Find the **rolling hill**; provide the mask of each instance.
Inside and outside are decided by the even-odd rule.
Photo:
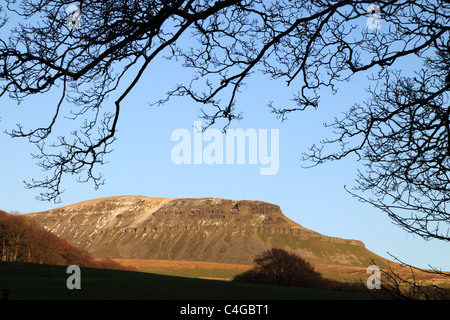
[[[117,196],[86,201],[75,204],[46,211],[26,214],[25,216],[77,247],[89,251],[95,258],[185,260],[245,264],[251,264],[255,256],[265,250],[275,247],[284,248],[297,253],[308,261],[325,264],[367,267],[373,258],[380,267],[386,266],[387,260],[369,251],[361,241],[329,237],[303,227],[285,216],[277,205],[260,201],[240,200],[242,201],[214,198],[185,198],[177,199],[136,196]]]

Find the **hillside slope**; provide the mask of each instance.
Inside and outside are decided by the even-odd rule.
[[[386,260],[367,250],[362,242],[325,236],[305,228],[284,216],[278,206],[267,202],[243,200],[239,201],[215,198],[190,198],[180,199],[154,198],[138,196],[120,196],[91,200],[47,211],[27,214],[25,215],[77,247],[84,249],[99,258],[188,260],[248,264],[252,263],[254,256],[273,247],[279,247],[294,251],[309,261],[323,263],[366,267],[371,264],[370,259],[374,259],[380,267],[385,266]]]
[[[12,215],[0,210],[0,262],[19,262],[60,265],[70,265],[74,264],[84,267],[119,269],[126,269],[125,267],[109,259],[97,260],[87,251],[74,247],[65,240],[50,232],[45,230],[41,226],[31,222],[23,216],[17,215]]]

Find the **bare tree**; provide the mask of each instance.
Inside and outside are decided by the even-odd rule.
[[[73,12],[66,13],[69,2],[61,0],[22,0],[18,9],[15,1],[8,0],[8,9],[26,19],[41,18],[38,24],[21,24],[12,30],[9,39],[0,39],[0,78],[2,82],[0,96],[7,94],[12,98],[21,101],[31,95],[53,91],[59,87],[60,99],[46,126],[26,130],[21,126],[9,132],[12,137],[27,138],[39,148],[39,153],[35,155],[43,169],[51,173],[43,180],[33,180],[26,185],[30,188],[43,188],[40,198],[44,200],[58,200],[61,193],[60,186],[64,174],[76,174],[82,182],[93,181],[96,188],[103,183],[102,175],[95,171],[98,165],[104,164],[104,157],[111,151],[110,146],[114,142],[122,100],[128,95],[150,63],[165,50],[174,51],[176,40],[190,28],[194,28],[200,21],[219,14],[221,10],[238,2],[229,0],[203,4],[192,1],[80,1],[79,9],[85,22],[79,29],[67,23],[73,21]],[[73,120],[83,119],[81,125],[71,133],[71,140],[64,135],[56,137],[56,142],[46,145],[66,105],[71,105],[70,113]],[[131,68],[138,66],[138,70],[119,96],[111,110],[101,113],[107,106],[106,99],[110,93],[116,90],[124,76]],[[121,65],[120,72],[114,71],[113,66]]]
[[[450,148],[448,91],[450,87],[449,74],[449,30],[450,4],[446,1],[378,1],[375,7],[371,1],[288,1],[238,0],[198,1],[190,0],[154,1],[120,0],[98,2],[85,0],[78,3],[83,21],[80,28],[66,23],[75,13],[65,13],[70,1],[58,0],[25,0],[19,1],[7,0],[6,13],[13,11],[26,19],[41,18],[40,24],[23,24],[12,30],[10,38],[0,40],[0,96],[8,95],[18,101],[36,94],[59,90],[60,98],[47,125],[27,130],[21,126],[9,132],[11,136],[27,138],[38,147],[40,165],[51,174],[43,180],[33,180],[26,185],[31,188],[44,188],[41,200],[57,200],[61,194],[60,185],[65,174],[77,174],[81,181],[93,181],[96,187],[102,184],[102,176],[96,170],[103,162],[115,140],[121,105],[152,62],[159,56],[185,61],[183,67],[192,68],[194,72],[191,82],[177,85],[156,103],[164,103],[174,96],[185,96],[203,105],[200,116],[208,121],[206,128],[220,121],[224,129],[242,115],[237,100],[245,80],[255,72],[276,79],[285,79],[288,86],[296,85],[292,106],[281,106],[268,102],[272,111],[284,121],[291,112],[319,107],[321,91],[336,92],[340,84],[360,73],[372,78],[375,86],[368,90],[373,97],[364,103],[356,101],[341,118],[330,124],[337,135],[312,148],[304,157],[315,165],[356,154],[364,165],[352,194],[387,212],[399,225],[421,236],[449,240],[447,206],[449,195],[448,175]],[[68,109],[75,119],[85,120],[71,133],[71,137],[52,135],[55,124]],[[397,63],[407,58],[415,58],[415,77],[395,69]],[[372,18],[381,21],[381,29],[369,28],[365,21]],[[114,92],[119,96],[110,106],[105,99]],[[188,46],[180,40],[190,36]],[[365,195],[366,191],[372,192],[374,199]]]
[[[449,213],[447,207],[450,194],[449,167],[450,145],[449,124],[450,108],[448,98],[449,83],[444,80],[450,69],[449,53],[450,49],[448,42],[437,51],[436,57],[426,59],[426,69],[420,70],[414,78],[402,77],[400,72],[386,71],[384,82],[379,89],[371,89],[372,98],[364,106],[356,105],[349,110],[342,119],[336,120],[332,125],[339,133],[339,137],[324,143],[339,143],[342,147],[340,152],[323,156],[318,148],[313,147],[309,158],[319,163],[328,160],[338,159],[351,153],[357,154],[364,162],[366,170],[359,173],[357,191],[372,191],[375,198],[365,198],[361,194],[352,193],[360,199],[367,202],[388,213],[395,222],[404,228],[427,239],[434,238],[450,241],[448,231]],[[357,142],[352,147],[351,142]]]
[[[445,273],[437,269],[427,270],[419,268],[406,264],[399,260],[395,256],[391,256],[400,263],[394,268],[390,265],[390,262],[385,270],[380,270],[379,281],[380,279],[380,291],[366,290],[366,292],[377,298],[384,298],[388,296],[393,299],[400,300],[448,300],[450,291],[442,285],[441,286],[433,283],[433,281],[427,280],[425,275],[432,274],[435,280],[445,283],[450,275],[449,273]],[[376,262],[372,260],[372,265]]]
[[[379,60],[388,66],[401,56],[411,52],[418,61],[423,61],[423,66],[414,70],[414,75],[403,75],[401,71],[383,66],[380,70],[378,76],[373,78],[377,86],[367,89],[371,96],[365,103],[352,106],[341,119],[336,119],[330,126],[335,130],[336,138],[324,140],[321,147],[313,146],[305,158],[318,164],[331,160],[339,160],[351,154],[357,155],[364,165],[364,170],[359,171],[356,187],[350,193],[362,201],[369,203],[387,213],[394,222],[406,230],[427,239],[450,240],[450,214],[448,207],[450,196],[450,106],[449,102],[450,78],[450,44],[449,35],[450,7],[448,3],[436,3],[442,11],[431,11],[431,2],[417,8],[423,11],[411,17],[413,27],[399,22],[397,30],[388,36],[394,40],[376,40],[377,46],[371,49],[374,54],[380,55],[382,48],[396,47],[395,39],[401,40],[406,44],[399,51]],[[324,145],[339,145],[339,151],[324,153]],[[371,192],[373,196],[366,196],[364,192]],[[356,68],[361,69],[367,68],[370,64]],[[409,50],[407,45],[414,44]]]

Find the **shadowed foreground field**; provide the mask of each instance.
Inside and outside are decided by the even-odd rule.
[[[372,299],[369,295],[321,290],[251,284],[160,275],[140,272],[86,268],[81,268],[81,290],[68,290],[65,282],[70,275],[66,273],[66,267],[62,266],[0,262],[0,291],[9,290],[9,300],[63,300],[82,299],[86,300],[97,299],[140,300],[144,299],[153,300],[240,300],[244,299],[259,300],[278,300],[331,299],[351,300]]]
[[[185,277],[224,280],[230,280],[235,276],[244,272],[252,268],[254,266],[249,264],[245,265],[239,264],[218,263],[195,261],[162,260],[146,259],[111,259],[115,262],[125,267],[134,270],[156,274]],[[317,272],[321,273],[324,278],[346,282],[352,282],[365,283],[368,277],[367,268],[363,267],[324,264],[314,263],[314,268]],[[410,268],[404,267],[399,268],[396,264],[395,272],[406,279],[412,279],[412,275],[415,280],[423,284],[436,285],[446,288],[450,288],[450,278],[442,275],[422,272],[415,270],[413,275]]]

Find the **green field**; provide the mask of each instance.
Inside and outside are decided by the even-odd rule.
[[[147,269],[143,268],[138,271],[163,275],[179,277],[198,278],[205,278],[227,280],[231,280],[235,276],[243,272],[239,270],[225,270],[217,269],[213,270],[197,269],[190,269],[174,270],[159,268],[161,269]]]
[[[110,270],[87,268],[81,268],[81,289],[69,290],[66,285],[66,280],[71,275],[66,273],[66,267],[62,266],[0,262],[0,295],[6,288],[9,292],[9,300],[139,300],[293,300],[318,299],[337,300],[371,299],[370,295],[320,290],[251,284],[214,280],[209,280],[153,274],[141,272]]]

